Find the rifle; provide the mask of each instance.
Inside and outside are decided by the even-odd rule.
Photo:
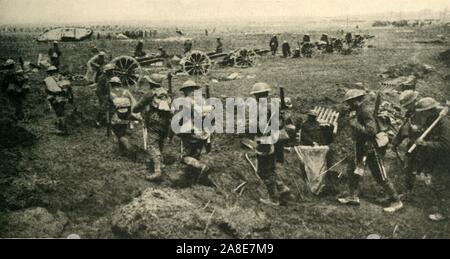
[[[442,118],[444,118],[448,113],[449,109],[450,108],[446,107],[444,108],[443,108],[438,117],[429,127],[417,140],[415,144],[408,150],[408,153],[411,154],[417,147],[417,141],[423,141],[430,133],[436,126]]]

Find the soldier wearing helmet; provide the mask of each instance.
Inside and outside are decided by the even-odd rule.
[[[442,107],[435,99],[427,97],[419,100],[415,105],[416,114],[414,118],[414,122],[417,123],[420,130],[420,135],[428,129],[435,121],[439,121],[424,139],[418,139],[414,142],[418,147],[410,154],[411,158],[411,165],[407,168],[412,175],[414,171],[418,174],[425,173],[430,173],[436,180],[433,182],[445,182],[440,180],[448,177],[450,163],[448,156],[450,153],[450,121],[447,115],[448,113],[448,107]],[[445,219],[446,217],[440,213],[436,213],[429,216],[430,219],[434,221],[440,221]],[[441,204],[441,200],[438,196],[439,203],[436,207],[441,210],[447,205]],[[412,191],[413,183],[412,181],[410,188],[410,192]]]
[[[203,149],[207,149],[211,134],[203,129],[196,128],[193,117],[188,121],[183,121],[184,132],[178,134],[182,141],[182,163],[186,165],[188,170],[199,174],[198,178],[207,176],[210,168],[207,164],[201,161],[201,156]],[[186,101],[186,103],[190,105],[191,113],[192,114],[196,113],[203,120],[212,111],[211,107],[207,106],[201,94],[199,96],[195,96],[202,87],[192,80],[187,80],[180,88]]]
[[[119,145],[119,151],[122,155],[131,156],[131,146],[128,139],[128,134],[127,130],[130,125],[132,121],[137,121],[141,120],[140,116],[136,114],[133,114],[132,110],[136,104],[136,100],[128,89],[124,87],[119,77],[112,77],[109,81],[109,104],[108,115],[109,123],[114,134],[117,137]]]
[[[68,135],[68,129],[66,124],[65,111],[67,103],[73,103],[73,93],[71,85],[68,80],[58,73],[58,68],[54,66],[50,66],[47,70],[47,76],[44,81],[46,87],[47,99],[52,108],[55,112],[57,119],[56,126],[60,133],[64,135]]]
[[[419,137],[420,133],[417,126],[413,125],[413,122],[416,111],[415,110],[416,104],[418,100],[419,94],[417,91],[410,90],[406,90],[400,94],[400,99],[399,97],[400,105],[406,110],[405,115],[403,123],[400,128],[397,135],[394,138],[392,142],[392,149],[396,152],[398,152],[397,149],[405,139],[409,139],[407,146],[407,150],[413,145],[415,140]],[[412,156],[406,156],[404,169],[403,172],[405,174],[407,194],[410,193],[413,188],[415,180],[414,169],[415,164],[414,162],[415,158]]]
[[[285,203],[291,196],[290,190],[278,177],[276,171],[277,162],[283,163],[282,162],[277,155],[280,151],[280,148],[283,153],[283,145],[279,145],[278,141],[274,144],[268,144],[261,140],[267,137],[267,132],[258,127],[258,130],[255,137],[256,143],[257,173],[263,181],[269,194],[269,199],[260,199],[261,202],[267,205],[278,206],[281,202]],[[266,99],[268,104],[269,102],[268,98],[271,91],[272,91],[271,86],[263,82],[252,85],[251,93],[256,99],[258,103]],[[273,114],[269,106],[267,114],[270,118],[266,118],[267,126],[270,126]],[[283,120],[280,115],[280,131],[284,124]],[[258,126],[262,115],[258,113]]]
[[[99,76],[98,81],[96,84],[96,93],[98,100],[99,104],[99,108],[96,121],[97,126],[104,125],[106,122],[106,112],[108,108],[109,92],[109,85],[110,81],[114,74],[114,69],[115,71],[116,67],[114,64],[108,63],[103,68],[103,73]]]
[[[59,68],[60,64],[60,57],[62,56],[62,52],[60,51],[58,42],[54,40],[53,45],[48,52],[48,57],[49,55],[51,65],[56,67]]]
[[[142,114],[147,132],[148,153],[150,156],[153,163],[153,173],[145,178],[150,181],[156,181],[161,179],[163,175],[162,168],[163,167],[162,154],[164,146],[164,141],[168,138],[172,114],[171,105],[172,100],[167,90],[162,87],[162,77],[157,74],[152,74],[154,75],[144,77],[144,81],[151,87],[150,92],[144,95],[134,108],[133,112]]]
[[[349,185],[350,189],[350,196],[339,199],[339,203],[351,205],[359,205],[359,193],[360,185],[366,164],[370,170],[373,176],[389,196],[390,201],[390,205],[383,210],[386,212],[394,212],[404,207],[393,185],[388,178],[384,176],[384,170],[383,159],[386,152],[386,147],[381,148],[377,145],[375,139],[378,132],[377,126],[374,115],[371,111],[365,99],[366,94],[365,90],[353,89],[347,92],[345,96],[345,103],[350,107],[349,123],[353,133],[355,142],[355,156],[349,160],[348,172],[350,179]]]
[[[220,37],[218,37],[217,40],[216,50],[216,54],[222,53],[223,51],[223,44]]]
[[[325,135],[321,125],[320,124],[317,120],[318,114],[318,112],[314,110],[309,110],[307,113],[307,119],[301,126],[301,133],[300,144],[304,146],[312,146],[327,145]]]
[[[22,120],[24,117],[23,107],[23,103],[29,90],[28,79],[27,75],[25,75],[23,71],[20,67],[16,70],[15,61],[9,58],[5,63],[2,68],[3,69],[0,83],[2,91],[6,92],[8,98],[15,109],[15,118],[18,120]]]

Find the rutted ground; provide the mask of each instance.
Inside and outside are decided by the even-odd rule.
[[[2,220],[0,237],[66,237],[74,232],[82,237],[113,238],[128,237],[169,238],[204,238],[322,238],[363,238],[370,234],[375,233],[387,238],[450,238],[449,222],[431,223],[426,219],[436,200],[433,190],[419,183],[413,202],[407,203],[405,209],[394,215],[385,215],[375,199],[383,194],[373,183],[372,177],[367,177],[364,186],[364,200],[359,208],[339,206],[332,195],[319,198],[308,195],[307,188],[296,172],[298,167],[295,153],[287,153],[286,168],[280,170],[281,177],[289,184],[297,199],[288,206],[277,208],[266,207],[257,202],[260,196],[267,195],[242,155],[247,151],[241,147],[239,136],[215,136],[213,144],[213,153],[207,156],[209,162],[213,164],[212,182],[207,185],[195,184],[189,187],[180,185],[185,177],[178,159],[179,141],[167,146],[165,154],[166,178],[160,185],[145,181],[144,176],[147,172],[144,155],[133,159],[120,157],[113,137],[107,138],[104,129],[95,128],[92,122],[95,112],[93,90],[86,87],[76,87],[78,113],[73,115],[72,135],[64,138],[53,133],[53,113],[48,109],[40,83],[43,76],[33,77],[33,90],[29,97],[26,121],[13,130],[5,129],[10,137],[12,131],[26,141],[17,145],[11,143],[2,149],[1,198]],[[376,35],[375,47],[357,55],[343,56],[337,54],[320,56],[314,59],[290,60],[269,56],[261,58],[256,67],[244,70],[228,68],[213,71],[211,77],[219,78],[234,72],[242,73],[243,79],[212,84],[214,96],[248,96],[251,85],[258,80],[286,87],[287,95],[293,98],[296,111],[303,112],[314,104],[335,105],[332,100],[340,100],[347,84],[362,81],[373,89],[381,79],[376,75],[390,65],[413,62],[430,64],[437,70],[419,81],[418,90],[441,100],[449,97],[449,82],[442,79],[449,71],[435,59],[445,46],[411,44],[413,40],[438,33],[422,30],[412,33],[379,30],[370,32]],[[76,64],[63,68],[80,74],[83,60],[89,58],[85,46],[94,45],[110,50],[114,56],[130,52],[133,43],[96,41],[70,45],[64,54],[64,63]],[[34,57],[46,47],[30,48],[30,42],[19,41],[17,50],[11,48],[13,44],[2,41],[1,55],[17,55],[16,51],[25,52],[25,57]],[[267,37],[234,35],[236,39],[228,44],[233,46],[252,45],[264,48]],[[391,153],[388,162],[390,174],[394,177],[396,185],[402,190],[402,182],[398,162]],[[345,123],[342,123],[342,132],[338,139],[340,156],[345,154],[344,145],[347,141]],[[131,138],[138,149],[141,145],[139,125]],[[248,182],[242,194],[234,193],[234,189],[244,181]],[[345,175],[337,185],[339,192],[344,189]],[[448,190],[442,198],[444,203],[449,203],[450,193]],[[179,86],[186,77],[175,78],[175,87]],[[247,75],[255,75],[256,79],[245,79]],[[207,42],[200,47],[207,49]]]

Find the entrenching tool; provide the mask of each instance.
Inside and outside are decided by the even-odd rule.
[[[444,107],[440,113],[438,117],[423,134],[419,137],[417,141],[423,141],[430,133],[436,126],[442,118],[444,118],[448,113],[449,109],[448,107]],[[409,155],[410,154],[417,148],[417,144],[414,144],[408,151]]]

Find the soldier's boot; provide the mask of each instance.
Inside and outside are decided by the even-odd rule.
[[[149,181],[159,181],[161,180],[163,176],[161,168],[161,161],[160,157],[156,157],[151,160],[153,160],[154,172],[153,174],[147,176],[146,179]]]
[[[209,170],[209,167],[205,164],[194,158],[190,157],[184,157],[183,159],[183,163],[199,171],[200,172],[200,176],[199,177],[207,174]]]
[[[264,181],[269,195],[269,199],[262,199],[261,197],[260,201],[261,203],[272,206],[279,206],[280,204],[280,199],[279,192],[278,190],[276,181],[269,179],[265,180]]]
[[[393,213],[403,208],[403,204],[398,195],[392,183],[388,180],[386,180],[383,185],[383,187],[388,194],[390,198],[391,202],[389,206],[384,208],[383,210],[388,213]]]
[[[361,176],[353,173],[352,174],[350,178],[350,185],[349,183],[350,191],[350,195],[346,197],[340,198],[337,200],[342,204],[347,205],[358,206],[360,205],[359,192],[359,187],[361,179]]]

